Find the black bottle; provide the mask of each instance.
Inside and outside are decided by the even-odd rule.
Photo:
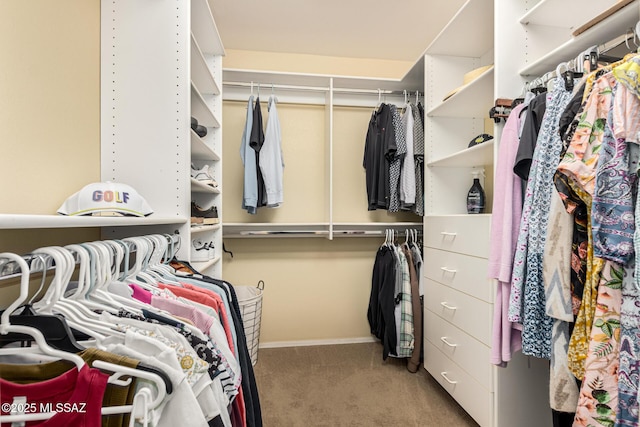
[[[467,196],[467,212],[470,214],[475,214],[484,213],[485,203],[485,194],[479,180],[479,175],[484,174],[481,170],[472,172],[474,176],[473,184],[470,189]]]

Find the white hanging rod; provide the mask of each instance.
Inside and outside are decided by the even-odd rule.
[[[290,85],[274,84],[258,84],[254,82],[253,83],[229,81],[223,81],[223,86],[243,87],[250,88],[256,88],[260,86],[264,89],[276,89],[298,91],[328,92],[330,89],[329,87],[315,86]],[[404,92],[391,90],[375,89],[340,88],[333,87],[333,92],[359,94],[371,94],[375,95],[379,94],[386,95],[396,94],[400,95]],[[415,91],[407,91],[407,93],[411,94],[415,93]],[[421,92],[419,96],[423,96]]]
[[[303,86],[294,85],[266,84],[249,83],[243,82],[223,81],[223,86],[245,87],[249,88],[262,86],[263,89],[278,89],[287,90],[304,91],[327,92],[329,91],[329,87]]]

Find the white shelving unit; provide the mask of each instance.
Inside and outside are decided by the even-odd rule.
[[[425,182],[424,255],[425,305],[425,368],[482,427],[531,427],[551,424],[548,402],[548,370],[545,364],[529,363],[526,358],[516,356],[505,370],[490,364],[491,337],[495,288],[491,280],[486,279],[488,266],[493,174],[502,125],[487,126],[489,111],[497,97],[513,97],[520,92],[502,92],[501,78],[517,80],[508,87],[523,88],[516,67],[523,44],[510,38],[510,27],[521,26],[515,17],[508,18],[508,9],[515,7],[512,0],[468,0],[425,52],[425,87],[427,116],[425,120]],[[469,215],[466,209],[466,195],[473,182],[471,170],[483,168],[487,176],[482,184],[486,194],[485,214]],[[464,75],[478,67],[492,66],[445,101],[442,100],[450,91],[462,85]],[[494,139],[469,148],[469,142],[482,132],[492,134]]]
[[[207,133],[202,139],[192,130],[190,131],[191,163],[198,168],[208,165],[210,173],[218,184],[216,188],[201,183],[194,179],[190,178],[191,199],[204,209],[214,206],[218,209],[219,219],[222,223],[222,161],[222,58],[224,50],[211,10],[211,2],[207,0],[191,0],[191,89],[191,116],[196,118],[200,124],[207,127]],[[218,224],[211,226],[190,227],[189,232],[201,239],[212,242],[216,252],[216,257],[208,262],[195,264],[196,269],[216,277],[222,277],[221,255],[222,251],[222,224]],[[189,246],[192,247],[190,237]]]
[[[172,4],[165,2],[131,2],[123,0],[101,2],[101,180],[126,183],[142,195],[155,212],[148,217],[70,217],[51,215],[14,215],[0,214],[0,229],[29,229],[95,227],[101,228],[103,238],[115,238],[154,233],[179,233],[182,242],[178,255],[181,259],[190,260],[191,235],[196,233],[215,243],[216,248],[222,249],[222,229],[221,225],[191,228],[189,222],[191,201],[195,199],[204,209],[215,203],[221,214],[222,200],[219,190],[192,181],[189,176],[190,163],[201,166],[209,162],[214,178],[222,185],[222,131],[220,127],[222,119],[222,57],[224,50],[207,0],[194,0]],[[220,278],[222,271],[219,259],[199,266],[206,273]],[[208,131],[202,139],[190,129],[190,117],[195,115]],[[144,32],[139,26],[144,21]]]
[[[191,236],[196,233],[201,237],[214,242],[216,249],[222,249],[222,226],[191,228],[189,222],[191,201],[195,200],[203,209],[215,204],[222,211],[220,191],[193,181],[189,176],[190,164],[200,167],[207,163],[219,186],[222,181],[222,106],[221,87],[223,47],[207,0],[193,0],[171,4],[164,2],[133,2],[115,0],[101,5],[101,168],[102,180],[122,181],[135,188],[149,203],[155,212],[151,217],[136,221],[128,218],[122,222],[101,219],[104,235],[108,237],[138,234],[142,232],[179,231],[182,242],[178,255],[181,259],[190,260]],[[221,263],[199,264],[205,274],[221,277]],[[196,117],[199,123],[207,128],[207,135],[201,138],[190,129],[190,117]],[[86,226],[92,218],[77,218],[74,226]],[[140,31],[140,22],[145,22],[144,31]]]
[[[474,157],[475,151],[467,151],[468,144],[475,137],[485,132],[485,121],[493,104],[494,67],[489,68],[450,97],[442,101],[449,92],[463,85],[464,75],[480,67],[491,66],[494,61],[493,36],[494,8],[492,0],[468,0],[425,51],[425,91],[426,95],[425,142],[425,216],[440,214],[466,214],[466,195],[472,183],[471,167],[493,167],[493,149],[488,153],[489,146],[476,148],[482,156]],[[474,37],[468,37],[469,28],[475,28]],[[492,188],[485,186],[489,201]],[[437,166],[450,166],[445,168]]]

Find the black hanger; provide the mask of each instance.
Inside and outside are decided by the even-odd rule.
[[[46,280],[46,273],[49,266],[49,261],[44,256],[39,254],[30,259],[31,267],[37,262],[42,263],[42,279],[38,290],[24,307],[20,314],[10,316],[10,324],[33,327],[41,332],[45,338],[47,344],[56,349],[73,353],[77,353],[86,349],[77,343],[70,328],[63,316],[57,315],[44,315],[36,313],[31,306],[32,302],[44,287]],[[0,335],[0,347],[16,342],[21,342],[25,345],[33,342],[33,338],[28,335],[16,333],[11,333],[4,335]]]
[[[64,317],[57,315],[46,315],[36,314],[32,309],[30,305],[26,305],[21,314],[10,316],[10,323],[12,324],[32,327],[40,331],[44,336],[47,343],[52,347],[59,350],[75,353],[85,350],[85,348],[79,345],[75,339],[71,330]],[[5,335],[0,335],[0,348],[12,343],[17,342],[31,343],[34,339],[27,335],[15,333],[10,333]]]
[[[171,394],[173,390],[171,381],[166,373],[159,369],[155,367],[148,365],[143,362],[139,362],[136,368],[142,371],[150,372],[156,374],[162,379],[165,384],[167,394]]]

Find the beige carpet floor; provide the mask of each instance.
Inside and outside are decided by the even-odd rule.
[[[255,370],[262,408],[264,426],[269,427],[371,426],[400,427],[419,426],[478,427],[473,420],[421,366],[415,375],[406,370],[406,361],[391,358],[382,361],[382,346],[378,343],[260,349]]]

